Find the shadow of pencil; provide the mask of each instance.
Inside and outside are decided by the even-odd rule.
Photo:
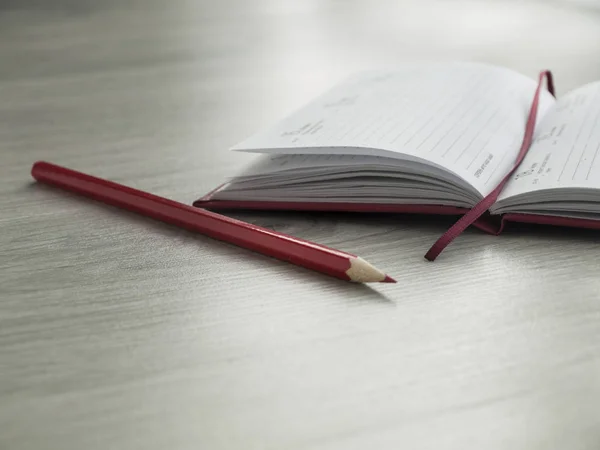
[[[377,289],[378,286],[383,289],[390,289],[399,284],[375,283],[364,284],[350,282],[335,278],[316,272],[304,268],[286,264],[287,268],[298,283],[311,283],[321,288],[324,293],[329,293],[343,296],[347,304],[362,304],[366,302],[371,304],[375,302],[378,304],[389,306],[397,306],[396,302],[383,292]],[[269,260],[276,264],[281,262],[265,256],[253,253],[253,257]],[[277,268],[281,271],[281,265]]]
[[[339,280],[343,284],[339,289],[354,294],[360,294],[360,296],[354,296],[348,300],[352,303],[361,303],[368,302],[370,303],[377,302],[378,304],[397,307],[397,303],[385,294],[375,289],[373,284],[362,284],[350,283]]]

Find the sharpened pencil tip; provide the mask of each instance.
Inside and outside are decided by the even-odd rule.
[[[346,271],[349,281],[362,283],[381,282],[385,281],[388,282],[394,282],[394,280],[388,277],[385,273],[376,268],[360,257],[353,257],[349,259],[350,264],[350,268]],[[389,278],[389,280],[385,279]]]
[[[395,279],[392,278],[388,275],[386,275],[384,279],[380,282],[389,283],[397,283]]]

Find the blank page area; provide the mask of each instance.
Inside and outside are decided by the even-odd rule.
[[[551,198],[568,201],[577,197],[579,192],[589,192],[600,188],[600,82],[595,82],[574,90],[558,101],[553,109],[547,114],[536,133],[535,140],[521,165],[502,193],[495,208],[525,202],[529,203],[536,198],[545,199]]]
[[[413,64],[397,71],[382,71],[359,74],[338,86],[274,126],[239,144],[233,149],[269,153],[316,153],[373,155],[401,158],[408,156],[438,165],[459,176],[473,186],[483,197],[495,187],[514,163],[522,140],[527,116],[536,87],[534,80],[507,69],[476,63]],[[543,93],[539,112],[541,117],[551,106],[554,100],[548,93]]]

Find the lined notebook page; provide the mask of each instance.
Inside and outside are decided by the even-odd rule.
[[[476,63],[414,64],[397,71],[367,72],[351,78],[272,127],[237,145],[234,149],[270,153],[300,153],[365,154],[391,157],[419,159],[445,168],[458,175],[485,195],[495,187],[514,162],[522,140],[526,119],[536,86],[536,81],[510,70]],[[540,117],[551,107],[555,100],[546,92],[541,98]]]
[[[524,193],[549,188],[600,188],[600,82],[595,82],[574,90],[559,100],[540,125],[533,144],[521,165],[500,196],[499,201]]]

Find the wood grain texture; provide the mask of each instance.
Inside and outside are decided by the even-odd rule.
[[[563,2],[339,0],[304,1],[82,0],[0,0],[0,450],[75,449],[321,449],[597,449],[600,445],[600,323],[599,235],[591,232],[513,227],[500,239],[472,231],[459,238],[435,264],[425,262],[421,256],[450,223],[446,219],[336,214],[237,214],[247,220],[359,254],[398,279],[400,283],[372,288],[344,283],[32,183],[28,172],[33,161],[44,159],[189,203],[239,169],[252,156],[231,154],[226,148],[286,113],[356,69],[385,66],[415,59],[471,59],[503,64],[533,76],[543,67],[554,70],[559,94],[600,77],[600,11]]]

